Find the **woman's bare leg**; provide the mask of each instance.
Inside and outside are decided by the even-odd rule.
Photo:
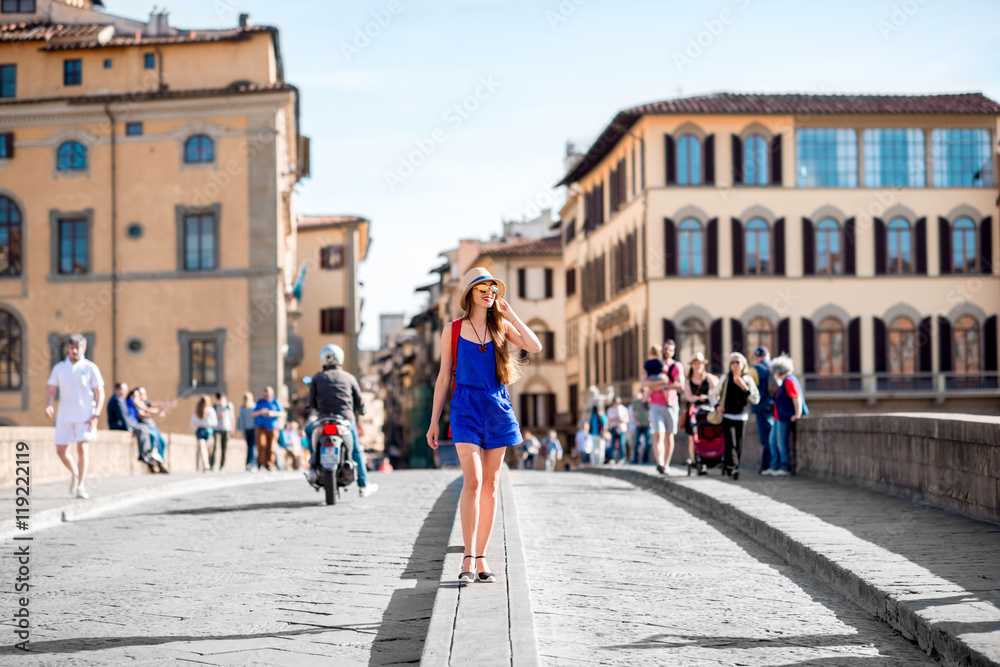
[[[479,524],[477,532],[476,549],[473,555],[484,556],[490,539],[495,520],[497,491],[499,484],[500,473],[506,448],[482,449],[482,492],[480,496]],[[480,571],[490,571],[485,559],[479,559]]]
[[[467,443],[456,443],[456,448],[463,472],[463,484],[459,507],[466,555],[477,555],[475,548],[477,537],[477,529],[480,519],[480,505],[481,489],[483,485],[483,463],[480,453],[480,447]],[[464,559],[462,571],[475,571],[475,562],[473,558]]]

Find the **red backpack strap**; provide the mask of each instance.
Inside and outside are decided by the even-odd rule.
[[[455,383],[457,378],[457,358],[458,342],[460,337],[462,325],[462,319],[457,319],[452,321],[451,338],[452,364],[452,376],[451,393],[453,396]],[[448,437],[451,438],[451,430],[449,425],[449,430]]]

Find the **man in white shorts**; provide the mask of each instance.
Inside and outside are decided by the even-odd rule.
[[[682,363],[673,359],[676,349],[676,341],[668,340],[663,343],[661,353],[666,381],[653,378],[644,378],[641,382],[641,386],[651,391],[649,412],[652,437],[652,451],[659,473],[667,475],[671,474],[669,466],[672,458],[679,421],[679,392],[683,392],[684,370]],[[658,395],[660,400],[654,400]]]
[[[54,413],[54,403],[58,391],[59,401],[58,411],[55,415],[55,443],[58,456],[71,473],[70,493],[85,500],[89,495],[84,485],[88,459],[88,443],[95,438],[101,408],[104,404],[104,382],[97,365],[85,358],[86,340],[80,333],[69,336],[68,357],[53,366],[48,382],[46,416],[51,419]],[[68,455],[68,447],[75,442],[77,446],[79,469]]]

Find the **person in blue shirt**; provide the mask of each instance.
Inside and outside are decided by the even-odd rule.
[[[279,419],[283,413],[282,405],[276,400],[273,388],[269,386],[265,388],[263,397],[258,400],[253,412],[256,438],[258,450],[258,467],[268,470],[272,470],[275,440],[277,440]]]
[[[777,388],[771,373],[772,364],[768,347],[760,346],[754,351],[753,360],[753,365],[749,373],[757,385],[760,400],[752,409],[755,415],[759,439],[762,447],[760,472],[771,469],[770,450],[771,431],[774,425],[773,411],[774,407],[774,399],[771,387]]]
[[[139,452],[139,459],[147,464],[152,472],[168,472],[166,464],[162,462],[158,453],[153,447],[153,442],[149,428],[140,422],[133,414],[138,415],[133,404],[131,411],[125,400],[129,390],[127,383],[118,383],[108,403],[106,411],[109,429],[132,432],[136,436]]]

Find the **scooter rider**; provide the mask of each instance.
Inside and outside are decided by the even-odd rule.
[[[356,415],[365,415],[365,408],[357,379],[351,374],[342,369],[344,353],[338,345],[328,344],[320,352],[320,362],[323,370],[314,375],[309,386],[308,407],[316,411],[319,419],[340,416],[350,422],[353,438],[345,439],[345,446],[350,449],[349,454],[357,469],[357,476],[360,493],[363,497],[374,493],[379,489],[377,484],[368,484],[357,428]],[[314,451],[310,458],[310,472],[306,475],[309,482],[315,485],[319,477],[319,455]],[[306,428],[306,442],[312,445],[312,432],[317,422],[313,421]]]

